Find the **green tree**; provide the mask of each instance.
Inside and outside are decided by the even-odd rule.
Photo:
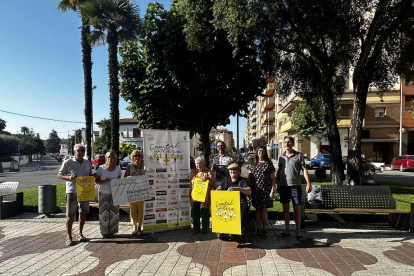
[[[92,119],[93,121],[92,104],[93,93],[92,80],[92,47],[88,39],[91,33],[90,27],[88,23],[88,18],[82,16],[81,21],[82,21],[81,32],[82,59],[84,74],[84,85],[85,107],[84,112],[85,116],[86,128],[85,132],[86,144],[86,150],[89,154],[88,155],[88,159],[91,160],[92,146],[91,148]],[[72,11],[79,12],[79,6],[88,0],[61,0],[58,5],[57,9],[63,12]]]
[[[17,154],[18,150],[18,145],[22,145],[22,141],[17,137],[13,135],[10,135],[0,134],[0,157],[9,157],[14,154]]]
[[[110,150],[111,148],[111,120],[109,119],[104,118],[100,123],[99,126],[102,130],[102,136],[104,140],[101,140],[101,142],[105,141],[105,152]]]
[[[105,137],[103,136],[101,136],[96,139],[94,143],[94,153],[97,154],[106,154],[104,153],[108,152],[107,145],[107,141]]]
[[[0,119],[0,133],[2,133],[6,127],[6,123],[8,122],[4,121],[6,120]]]
[[[117,49],[119,42],[129,41],[137,36],[138,28],[140,24],[139,9],[135,2],[130,0],[89,0],[79,5],[82,18],[87,18],[90,25],[94,27],[89,39],[93,45],[99,45],[106,42],[108,45],[108,68],[109,80],[110,100],[111,134],[111,149],[119,154],[119,90]]]
[[[123,45],[120,52],[122,59],[120,66],[120,74],[122,78],[121,89],[121,96],[131,104],[128,108],[138,120],[141,128],[153,128],[189,130],[200,134],[203,146],[204,156],[210,156],[210,144],[209,135],[211,128],[220,125],[228,125],[230,115],[247,113],[248,103],[261,93],[261,89],[265,85],[253,45],[248,43],[241,43],[239,52],[234,57],[232,47],[226,38],[227,34],[223,31],[215,32],[215,40],[211,49],[203,52],[189,50],[183,30],[185,22],[180,5],[174,0],[168,12],[160,3],[149,4],[145,17],[142,33],[137,44],[129,44]],[[212,17],[212,11],[208,9],[202,17]],[[207,167],[209,162],[206,157]]]
[[[267,139],[264,137],[260,137],[262,138],[253,139],[252,142],[252,146],[251,150],[254,151],[255,151],[260,147],[264,147],[266,150],[267,146]]]
[[[56,153],[60,151],[60,139],[57,132],[53,129],[49,135],[49,137],[46,142],[46,148],[47,152],[51,152]]]
[[[26,126],[24,126],[20,128],[20,132],[23,133],[23,134],[25,138],[26,134],[30,132],[30,129]]]
[[[324,119],[324,111],[322,105],[311,105],[305,102],[298,105],[295,109],[292,115],[292,122],[294,125],[297,132],[297,136],[302,137],[309,138],[313,136],[317,138],[317,143],[316,147],[317,151],[316,154],[318,154],[320,149],[320,143],[322,136],[326,131],[326,125]]]
[[[120,143],[120,151],[123,157],[132,153],[132,151],[137,149],[141,151],[142,151],[142,148],[136,145],[132,144],[124,143]]]

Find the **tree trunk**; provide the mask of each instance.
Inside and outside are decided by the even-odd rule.
[[[348,153],[347,178],[347,183],[355,185],[361,185],[362,181],[362,170],[361,147],[361,134],[363,126],[363,122],[365,113],[367,96],[369,86],[369,82],[357,81],[354,78],[354,97],[353,112],[349,134]],[[357,74],[357,71],[354,72]]]
[[[342,154],[341,150],[339,130],[338,130],[336,118],[335,103],[334,104],[333,94],[328,87],[331,87],[326,85],[322,92],[323,103],[325,111],[324,117],[327,128],[327,135],[329,140],[329,144],[330,162],[331,179],[332,185],[340,185],[345,180],[344,167],[342,159]]]
[[[201,131],[201,138],[203,146],[203,152],[205,160],[205,166],[210,169],[210,162],[209,158],[211,150],[210,149],[209,132],[210,134],[211,127],[204,127]]]
[[[88,20],[83,18],[82,19],[82,24],[81,39],[83,59],[84,81],[85,107],[84,114],[85,114],[86,130],[85,128],[86,138],[86,150],[88,159],[90,162],[92,155],[91,139],[92,129],[92,120],[93,116],[92,109],[92,92],[93,94],[92,85],[92,56],[91,58],[92,50],[91,46],[88,41],[88,37],[90,33],[90,26],[88,26]]]
[[[108,29],[107,37],[109,62],[108,63],[109,80],[110,98],[110,105],[111,129],[111,148],[119,157],[119,91],[118,68],[117,53],[118,40],[118,36],[115,25],[111,24]]]

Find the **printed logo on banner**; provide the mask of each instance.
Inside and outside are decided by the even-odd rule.
[[[179,185],[168,185],[168,189],[174,189],[179,188]],[[189,187],[188,186],[188,188],[189,188]]]
[[[181,216],[185,217],[190,216],[190,211],[188,210],[182,210],[181,212]]]
[[[156,178],[167,178],[162,174],[157,174]]]
[[[178,201],[178,197],[174,196],[175,197],[168,197],[170,201]]]
[[[181,184],[180,183],[179,188],[190,188],[190,184]]]
[[[144,221],[144,225],[155,225],[155,220],[151,221]]]
[[[153,208],[153,202],[148,202],[146,203],[145,204],[145,208]]]
[[[155,178],[155,176],[153,175],[148,175],[148,178]]]
[[[167,222],[167,220],[165,219],[161,220],[156,220],[156,224],[168,223]]]
[[[157,192],[151,191],[151,197],[155,197],[156,193]]]
[[[170,193],[170,195],[174,196],[179,194],[178,193],[176,190],[171,190]]]
[[[165,201],[168,199],[165,197],[156,197],[156,201]]]
[[[187,177],[186,179],[179,179],[179,183],[190,183],[190,181]]]
[[[167,172],[167,168],[158,168],[160,169],[156,169],[157,174],[159,172]]]
[[[149,185],[153,185],[154,181],[155,180],[149,180]]]
[[[178,216],[178,212],[169,212],[168,215],[169,218],[172,218]]]
[[[150,134],[146,134],[146,137],[148,141],[154,141],[154,136]]]
[[[170,206],[174,205],[178,205],[178,201],[169,201],[169,204]]]
[[[178,183],[178,180],[176,179],[171,179],[173,180],[169,180],[168,183]]]
[[[165,190],[163,191],[156,191],[156,195],[158,196],[159,195],[167,195],[167,191]]]
[[[157,218],[160,219],[165,219],[167,214],[164,212],[160,213],[159,212]]]
[[[183,178],[189,178],[189,174],[187,173],[185,174],[180,174],[180,177]]]
[[[171,207],[167,209],[169,210],[167,211],[171,211],[178,210],[178,208],[176,207]]]
[[[152,212],[155,210],[152,208],[148,208],[150,209],[145,209],[145,212]]]
[[[158,190],[162,189],[166,189],[169,187],[166,185],[158,185],[160,186],[156,186],[157,191]]]
[[[168,223],[172,223],[177,222],[179,221],[178,217],[176,218],[172,218],[168,219]]]
[[[177,177],[179,175],[177,174],[168,174],[168,177]]]
[[[167,181],[156,181],[157,184],[160,184],[167,183]]]
[[[167,210],[167,208],[158,208],[157,207],[156,212],[166,212]]]
[[[171,167],[170,170],[172,172],[176,172],[176,169]]]
[[[147,173],[151,173],[155,172],[155,169],[148,168],[147,171]]]
[[[190,209],[189,202],[190,201],[180,201],[179,204],[179,208],[182,210],[188,210]]]
[[[149,214],[144,216],[144,220],[148,220],[155,219],[155,214]]]
[[[157,207],[165,206],[166,207],[167,206],[167,202],[165,201],[157,201],[156,204]]]

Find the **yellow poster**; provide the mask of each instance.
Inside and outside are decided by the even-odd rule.
[[[241,225],[240,202],[240,191],[211,191],[211,206],[212,228],[212,232],[228,234],[234,234],[241,235]]]
[[[76,178],[77,186],[77,197],[78,201],[86,201],[95,200],[95,179],[92,175],[87,177],[78,177]]]
[[[194,182],[194,186],[192,192],[192,198],[194,201],[205,202],[206,192],[207,194],[208,185],[209,181],[208,180],[203,182],[201,179],[197,178],[196,178]]]

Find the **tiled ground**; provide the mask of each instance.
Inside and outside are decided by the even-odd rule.
[[[131,226],[127,224],[128,218],[122,218],[120,225],[120,232],[115,239],[101,239],[96,221],[87,221],[83,234],[90,240],[85,243],[75,242],[74,246],[68,247],[64,246],[65,228],[63,215],[58,215],[53,218],[32,214],[25,214],[12,219],[0,221],[0,275],[7,275],[190,275],[379,275],[414,275],[414,235],[405,231],[394,230],[381,223],[365,224],[333,221],[329,222],[308,222],[307,231],[302,233],[306,238],[305,243],[299,243],[295,237],[280,238],[276,237],[284,228],[282,221],[269,221],[269,240],[256,239],[252,245],[241,246],[234,242],[217,240],[214,234],[193,234],[191,229],[171,231],[153,234],[149,233],[141,237],[130,236]],[[74,224],[74,232],[78,228]]]

